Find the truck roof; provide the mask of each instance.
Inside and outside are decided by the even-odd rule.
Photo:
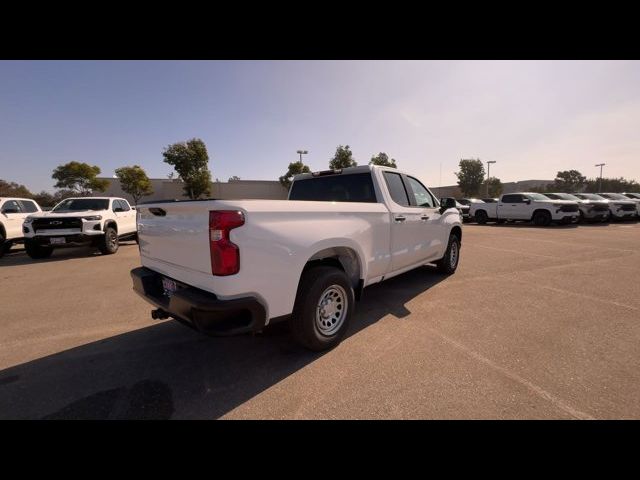
[[[322,171],[314,171],[316,172],[298,174],[293,177],[293,181],[321,176],[339,174],[351,174],[369,172],[376,169],[393,171],[400,173],[407,173],[395,168],[376,165],[361,165],[342,169],[332,170],[330,169]]]

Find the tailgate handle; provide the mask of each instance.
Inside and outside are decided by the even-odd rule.
[[[149,208],[149,210],[153,215],[160,216],[166,216],[166,212],[164,209],[160,208],[152,207],[153,208]]]

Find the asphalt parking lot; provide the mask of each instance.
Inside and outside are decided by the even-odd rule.
[[[2,295],[0,315],[0,419],[73,418],[110,419],[321,418],[391,418],[494,419],[528,418],[579,419],[640,418],[640,223],[634,223],[538,228],[526,225],[468,225],[464,230],[461,264],[457,273],[447,279],[428,266],[367,289],[347,339],[339,347],[325,354],[310,353],[291,344],[286,326],[275,326],[259,335],[227,338],[207,338],[175,322],[151,320],[150,306],[132,292],[129,270],[139,264],[137,244],[126,242],[115,256],[98,256],[87,250],[58,250],[50,260],[32,261],[20,249],[0,260]]]

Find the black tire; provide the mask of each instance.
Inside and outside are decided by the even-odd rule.
[[[0,232],[0,258],[2,258],[5,252],[5,240],[4,236],[2,232]]]
[[[136,244],[140,245],[139,244],[139,239],[137,231],[135,235],[135,240]]]
[[[536,212],[533,217],[533,221],[536,226],[549,226],[551,223],[552,219],[551,215],[548,211],[544,210],[543,210]]]
[[[477,223],[481,225],[483,225],[487,223],[488,217],[487,213],[483,210],[480,210],[475,213],[475,218]]]
[[[331,349],[339,344],[348,330],[355,306],[355,298],[353,289],[345,273],[336,267],[324,266],[318,266],[309,269],[303,273],[298,289],[293,311],[289,323],[294,339],[305,348],[315,351],[322,351]],[[335,298],[330,304],[333,312],[327,317],[323,317],[319,310],[321,300]]]
[[[578,218],[576,222],[576,223],[581,224],[585,223],[585,219],[584,214],[580,209]]]
[[[45,259],[50,257],[54,249],[50,247],[40,245],[30,240],[26,239],[24,244],[25,250],[28,256],[33,259]]]
[[[105,228],[105,232],[98,245],[98,248],[103,255],[115,254],[119,247],[119,242],[117,233],[115,229],[111,227]]]
[[[459,262],[461,243],[457,235],[451,234],[449,238],[449,242],[444,256],[435,263],[439,272],[449,275],[453,274],[457,269]]]

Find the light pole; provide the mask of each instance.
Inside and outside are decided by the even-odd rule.
[[[302,155],[304,154],[308,154],[308,151],[306,150],[297,150],[297,152],[300,156],[300,163],[302,163]]]
[[[602,178],[603,166],[607,165],[604,163],[600,163],[602,164],[597,164],[594,166],[599,167],[600,167],[600,171],[599,186],[599,192],[602,192]]]
[[[487,199],[489,196],[489,189],[490,171],[490,165],[496,163],[496,161],[487,161],[487,184],[486,191]]]

